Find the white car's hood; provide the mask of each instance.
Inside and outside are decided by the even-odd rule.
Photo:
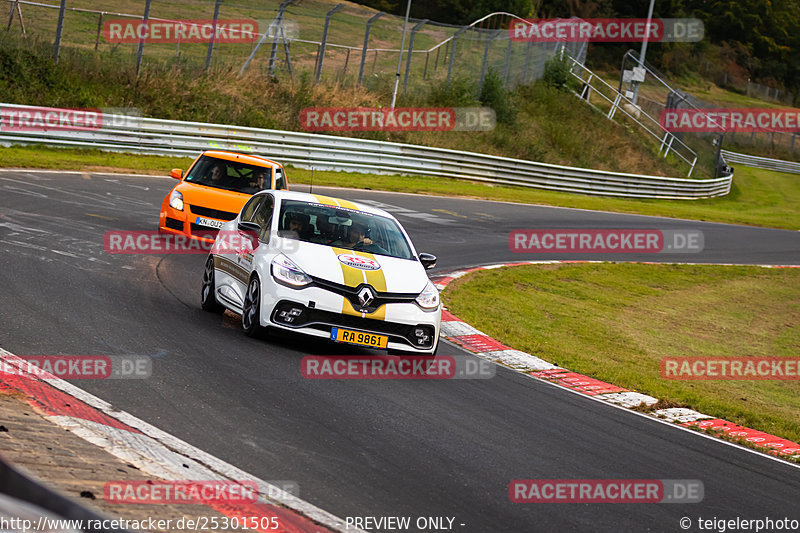
[[[407,260],[380,255],[348,250],[294,240],[283,239],[282,252],[309,275],[329,281],[354,287],[362,283],[368,283],[381,292],[406,293],[420,293],[429,281],[422,264],[415,260]]]

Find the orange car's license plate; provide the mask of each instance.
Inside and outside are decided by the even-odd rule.
[[[331,339],[335,341],[366,346],[376,348],[386,348],[388,341],[388,337],[380,335],[373,334],[337,328],[333,328],[331,332]]]

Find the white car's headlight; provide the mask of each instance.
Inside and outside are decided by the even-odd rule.
[[[304,287],[312,282],[311,278],[299,267],[285,255],[279,254],[271,261],[271,270],[273,277],[277,280],[295,287]]]
[[[439,305],[440,299],[438,290],[429,280],[424,290],[420,293],[416,299],[416,302],[422,307],[426,309],[435,309]]]
[[[182,193],[176,190],[173,190],[170,196],[169,206],[177,210],[182,211],[184,206],[183,197]]]

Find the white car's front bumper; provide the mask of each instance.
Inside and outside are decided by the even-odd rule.
[[[385,304],[372,313],[356,313],[346,297],[325,288],[314,286],[298,289],[287,287],[271,279],[262,281],[261,325],[287,330],[322,338],[331,338],[331,329],[335,327],[388,336],[388,349],[406,351],[419,354],[432,353],[436,348],[440,331],[441,307],[426,311],[412,301]],[[420,330],[424,331],[422,335],[416,335]],[[281,311],[287,312],[281,317]],[[292,316],[292,309],[296,310]]]

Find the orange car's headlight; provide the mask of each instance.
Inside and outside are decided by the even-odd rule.
[[[183,211],[184,205],[183,200],[183,196],[181,192],[173,190],[170,196],[169,206],[177,210]]]

